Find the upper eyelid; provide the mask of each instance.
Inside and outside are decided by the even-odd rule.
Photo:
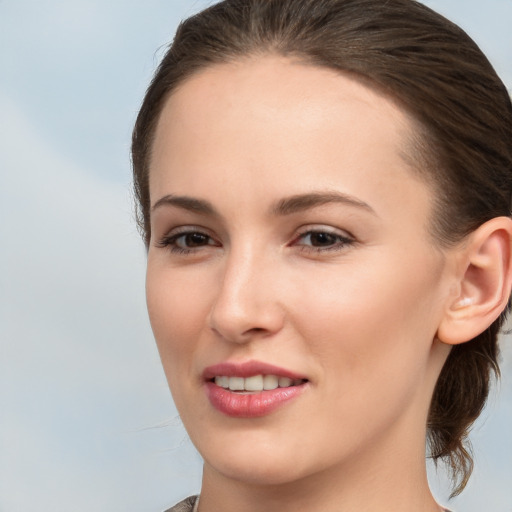
[[[206,228],[200,226],[192,225],[184,225],[182,226],[178,226],[170,229],[166,231],[162,238],[167,238],[180,235],[191,233],[199,233],[210,237],[215,238],[210,230]]]
[[[299,231],[287,245],[291,249],[296,248],[316,255],[333,252],[337,253],[358,245],[358,241],[352,234],[345,230],[331,226],[310,226],[304,226],[303,231]],[[336,239],[331,244],[321,245],[315,245],[312,243],[301,242],[302,239],[316,233],[316,234],[321,233],[328,234]]]
[[[327,233],[334,236],[350,239],[355,241],[356,237],[348,230],[330,225],[322,224],[306,224],[295,229],[291,237],[290,243],[300,238],[312,233]],[[191,225],[183,225],[174,227],[168,230],[158,238],[162,241],[173,237],[177,237],[191,233],[199,233],[219,242],[219,237],[214,234],[209,228],[202,226],[190,224]]]
[[[326,233],[337,236],[353,239],[355,240],[356,238],[351,232],[345,229],[339,228],[333,226],[321,225],[312,224],[304,226],[296,230],[296,234],[295,237],[299,236],[303,236],[312,233]]]
[[[172,243],[179,238],[188,234],[192,234],[197,233],[205,236],[218,243],[218,239],[207,229],[202,227],[191,225],[185,225],[172,228],[168,230],[162,235],[156,238],[155,246],[162,247],[170,245],[172,239]]]

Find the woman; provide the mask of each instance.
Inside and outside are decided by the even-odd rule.
[[[511,291],[512,106],[507,91],[482,53],[462,30],[419,3],[407,0],[224,0],[183,23],[149,87],[135,126],[132,151],[140,223],[148,250],[147,297],[150,319],[173,397],[190,437],[205,461],[200,501],[193,497],[170,510],[329,511],[443,511],[429,492],[425,468],[425,439],[434,460],[445,459],[453,470],[455,495],[463,489],[473,468],[465,436],[486,401],[491,373],[497,373],[497,339]]]

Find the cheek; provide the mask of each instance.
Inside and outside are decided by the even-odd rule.
[[[428,313],[429,294],[434,293],[434,284],[411,274],[398,279],[377,279],[377,274],[373,272],[365,277],[334,280],[327,289],[312,288],[309,301],[304,301],[300,309],[306,308],[308,321],[300,323],[302,339],[309,340],[307,350],[320,366],[318,374],[318,401],[315,405],[317,411],[328,411],[328,422],[323,414],[312,415],[312,428],[323,432],[331,441],[330,450],[346,450],[345,440],[348,435],[354,446],[363,446],[367,440],[378,436],[405,414],[421,418],[430,398],[428,375],[429,355],[434,334],[435,316]],[[339,436],[342,431],[347,436]]]
[[[379,258],[340,268],[327,278],[309,282],[309,293],[297,293],[296,311],[308,312],[297,317],[303,339],[309,340],[308,350],[318,357],[331,383],[340,384],[378,387],[386,383],[391,386],[400,384],[407,389],[406,381],[415,382],[427,366],[431,344],[437,330],[439,311],[434,305],[438,303],[439,281],[437,265],[424,259],[424,265],[407,268],[406,262],[397,261],[396,254],[386,260],[386,253],[381,253]]]
[[[172,375],[181,374],[189,370],[191,357],[196,349],[200,334],[204,327],[209,308],[204,287],[194,285],[194,279],[186,278],[181,278],[181,274],[170,269],[162,269],[148,261],[148,269],[146,279],[146,295],[149,318],[165,372],[168,378]]]

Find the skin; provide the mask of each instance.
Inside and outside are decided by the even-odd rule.
[[[456,253],[439,250],[428,233],[434,191],[415,174],[403,156],[413,124],[406,114],[390,100],[348,76],[274,56],[266,56],[210,67],[189,79],[168,99],[157,127],[150,172],[150,196],[153,205],[147,275],[147,302],[151,322],[171,392],[189,435],[205,461],[200,511],[231,510],[259,511],[440,511],[429,491],[425,473],[425,424],[434,385],[450,348],[435,337],[448,304],[456,292]],[[226,361],[244,362],[252,359],[269,363],[308,376],[305,392],[268,416],[250,419],[228,417],[212,407],[205,393],[202,372],[208,366]],[[311,194],[343,195],[343,199],[276,213],[276,205],[289,197]],[[160,200],[168,195],[185,196],[209,203],[214,212],[193,211],[189,207]],[[185,232],[200,233],[199,238],[179,236]]]

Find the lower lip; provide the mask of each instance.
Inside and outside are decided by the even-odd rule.
[[[222,413],[229,416],[239,418],[252,418],[265,416],[288,403],[299,395],[304,391],[306,384],[250,393],[237,393],[218,386],[214,383],[209,381],[205,383],[207,395],[213,407]]]

